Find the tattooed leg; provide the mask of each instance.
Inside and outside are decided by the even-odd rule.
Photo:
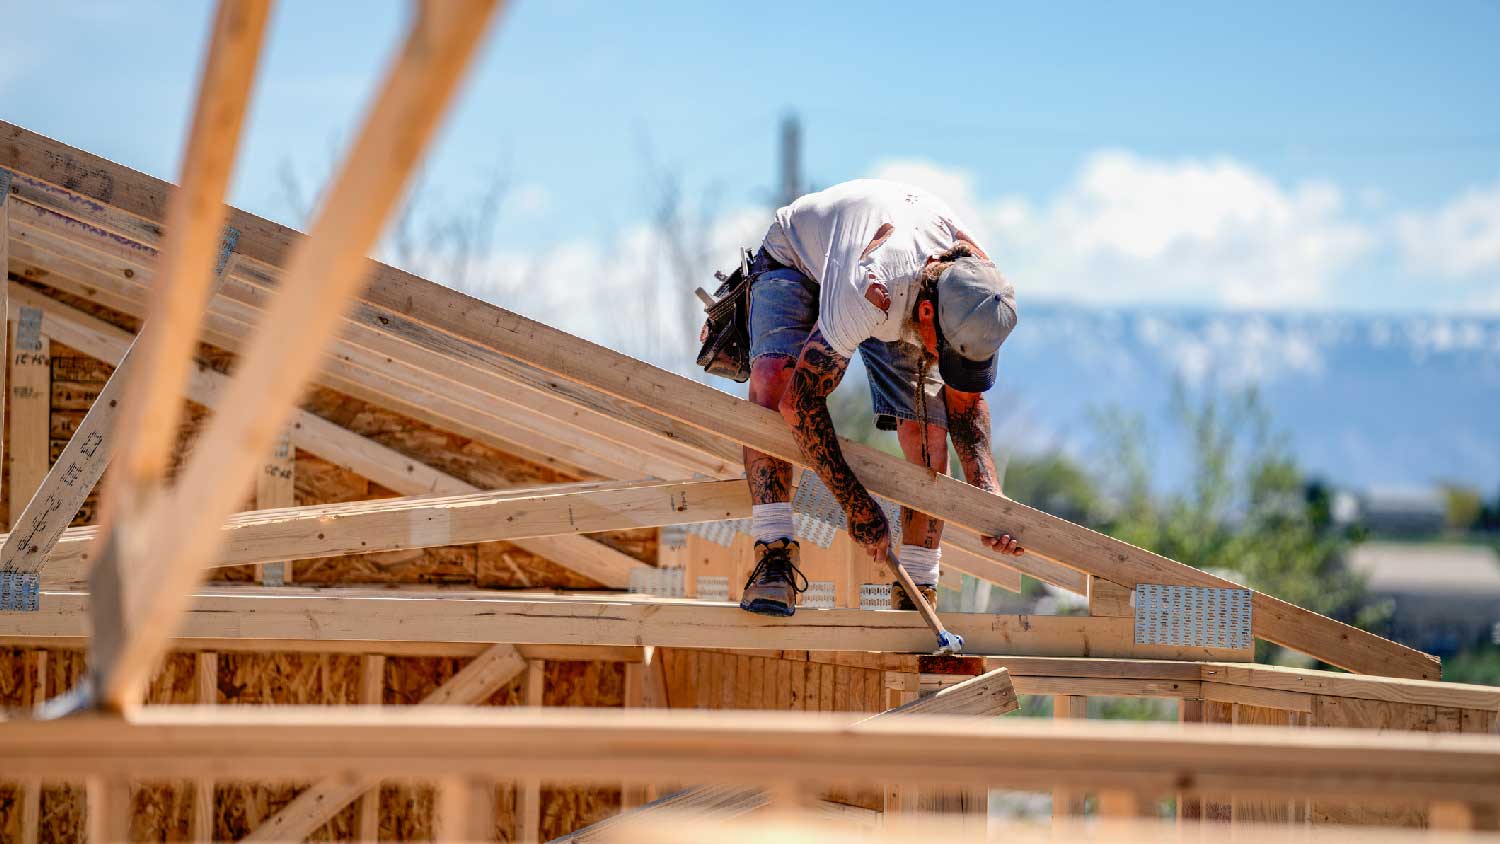
[[[889,529],[884,514],[850,468],[843,455],[827,405],[827,397],[841,381],[849,361],[833,350],[816,328],[807,340],[779,410],[791,428],[805,458],[843,507],[848,517],[850,537],[874,554],[889,546]]]
[[[791,464],[750,448],[745,448],[743,458],[752,504],[782,503],[790,501],[791,477]],[[766,355],[754,360],[749,385],[749,399],[763,407],[777,409],[792,377],[794,360],[777,355]]]
[[[902,505],[901,511],[902,543],[927,548],[938,548],[944,527],[941,520]],[[949,458],[947,444],[947,431],[936,425],[928,424],[926,428],[929,468],[944,474],[948,471]],[[922,464],[921,422],[903,419],[897,426],[897,435],[903,454],[908,462],[918,465]]]

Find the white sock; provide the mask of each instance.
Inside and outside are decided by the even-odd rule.
[[[933,586],[937,584],[939,577],[941,548],[930,549],[923,547],[903,544],[899,550],[898,557],[903,568],[917,585]]]
[[[770,543],[782,538],[791,539],[794,535],[794,530],[792,506],[790,502],[752,505],[752,535],[756,541]]]

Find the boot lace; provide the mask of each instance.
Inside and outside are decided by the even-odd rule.
[[[805,593],[809,587],[809,581],[795,564],[791,562],[790,555],[786,548],[768,550],[761,558],[747,580],[745,586],[747,588],[758,581],[768,584],[780,582],[790,583],[797,594]]]

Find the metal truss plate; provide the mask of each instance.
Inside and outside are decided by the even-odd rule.
[[[686,525],[668,525],[660,527],[659,542],[663,547],[674,550],[681,549],[686,545],[688,530]]]
[[[865,583],[861,585],[860,594],[860,610],[890,610],[890,596],[891,588],[890,584]]]
[[[729,602],[729,589],[728,578],[724,576],[699,576],[696,581],[696,598],[701,601],[722,602]]]
[[[821,548],[830,547],[837,532],[847,529],[847,519],[842,507],[832,493],[815,473],[810,470],[804,470],[799,480],[793,502],[794,522],[799,539],[810,542]],[[901,537],[900,529],[899,507],[893,503],[877,496],[876,500],[885,512],[892,535],[892,547],[899,547]]]
[[[806,592],[801,595],[800,606],[809,608],[832,609],[835,605],[835,583],[831,581],[810,581]]]
[[[701,536],[709,541],[724,547],[730,547],[739,533],[748,533],[751,520],[745,519],[705,522],[692,524],[685,526],[688,532]]]
[[[1137,584],[1135,591],[1135,644],[1244,649],[1253,646],[1251,590],[1239,588],[1200,587],[1177,585]]]
[[[39,574],[35,572],[28,572],[12,570],[0,570],[0,611],[36,612],[39,608]]]
[[[630,570],[628,586],[630,592],[666,598],[682,598],[685,594],[684,584],[685,580],[685,571],[680,568],[655,568],[647,566],[640,566]]]

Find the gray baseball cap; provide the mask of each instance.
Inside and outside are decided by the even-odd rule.
[[[1018,319],[1013,287],[990,261],[970,257],[958,259],[939,276],[937,283],[937,325],[939,341],[939,368],[945,384],[961,392],[981,393],[993,386],[996,375],[996,352],[1016,325]]]

